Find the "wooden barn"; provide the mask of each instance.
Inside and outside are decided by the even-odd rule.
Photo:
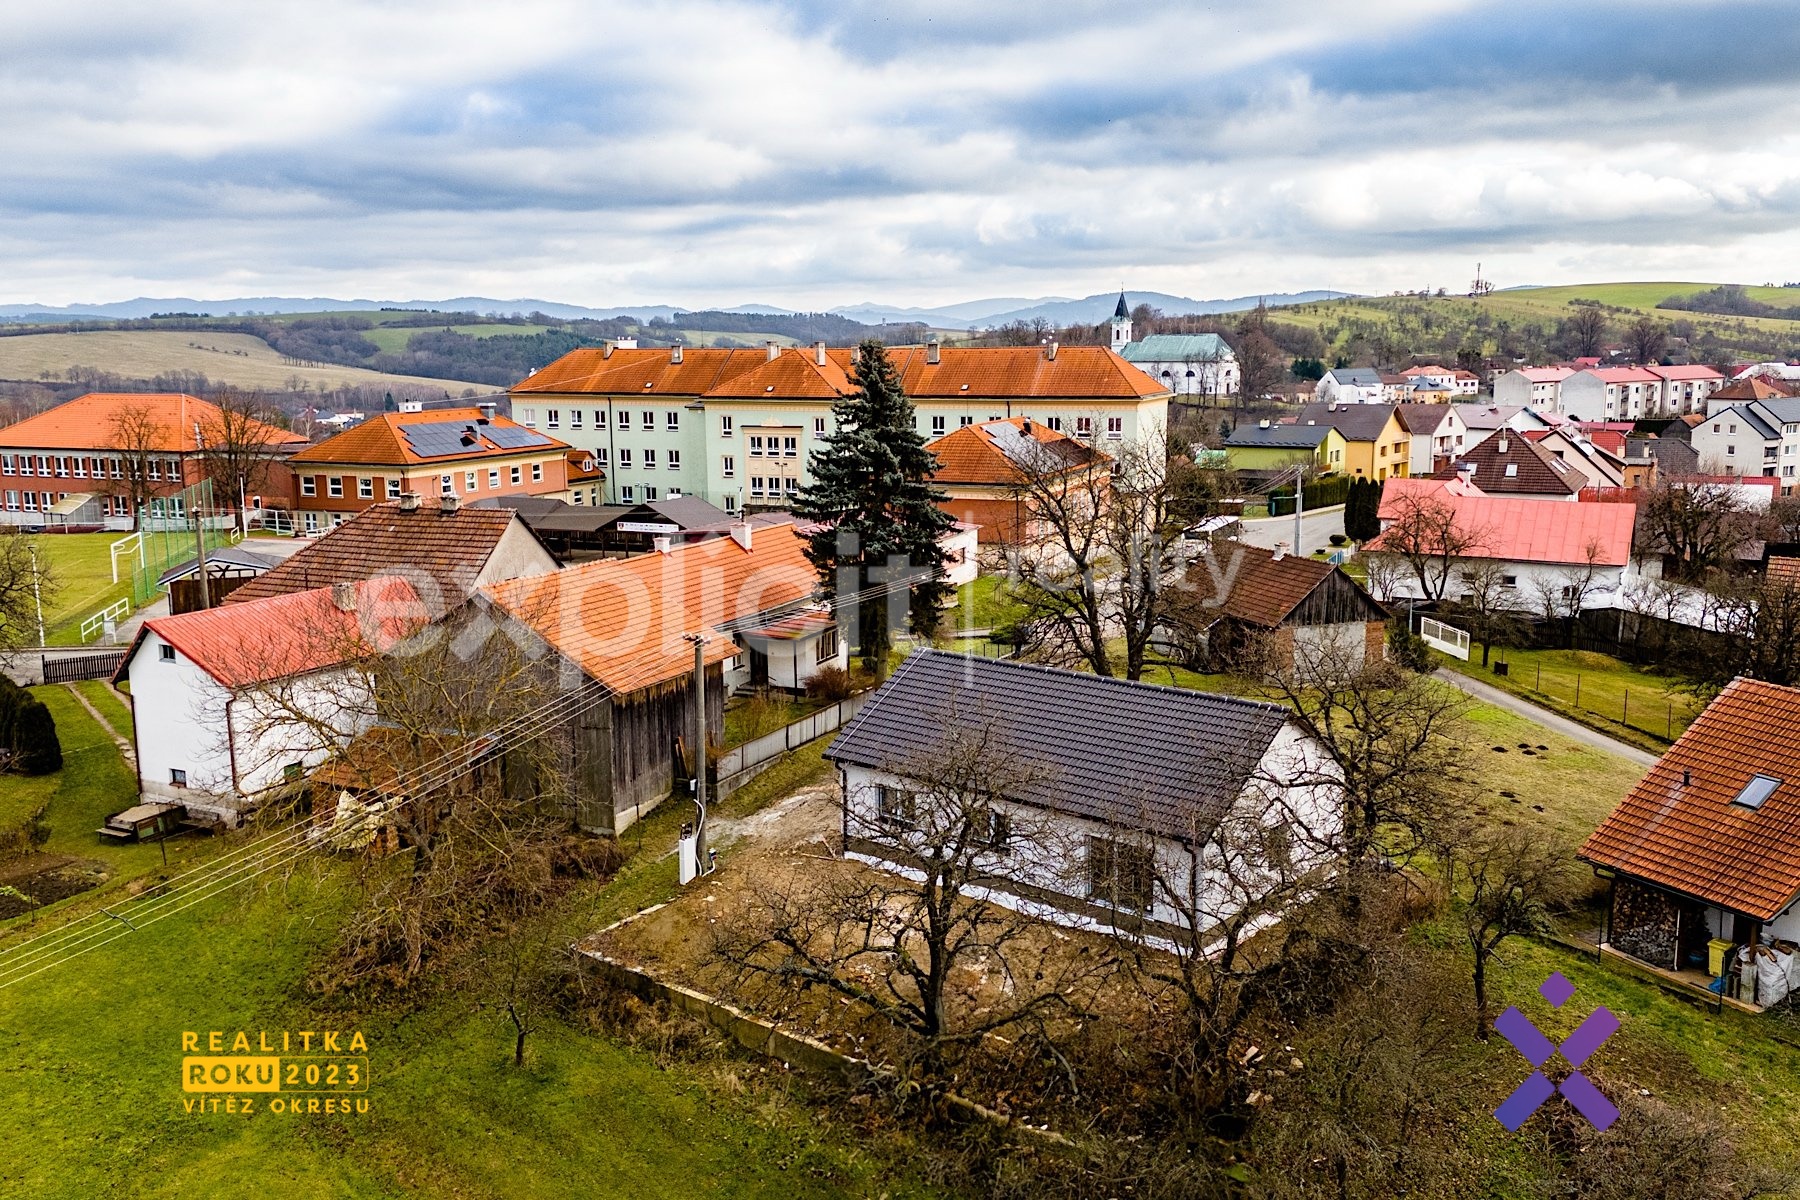
[[[1173,589],[1158,640],[1164,650],[1197,669],[1218,672],[1305,667],[1328,655],[1350,669],[1384,657],[1388,613],[1357,581],[1335,565],[1226,540],[1193,563],[1184,579]]]
[[[595,560],[546,576],[508,581],[485,589],[485,598],[500,614],[525,627],[553,651],[564,689],[581,695],[548,734],[556,739],[561,772],[572,784],[578,823],[589,832],[620,833],[689,779],[693,770],[695,638],[700,640],[709,741],[722,734],[726,675],[747,651],[727,629],[753,628],[809,604],[818,579],[791,524],[737,525],[729,536],[625,560]]]

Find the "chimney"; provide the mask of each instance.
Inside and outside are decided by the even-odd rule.
[[[1509,449],[1509,443],[1506,437],[1502,437],[1497,443],[1497,452],[1502,455],[1507,454]]]
[[[826,342],[822,341],[815,341],[813,345],[815,364],[819,366],[824,366],[827,360],[826,351]]]
[[[940,355],[940,344],[935,335],[926,342],[926,360],[928,365],[939,365],[941,360]]]
[[[334,606],[342,612],[351,613],[356,611],[357,605],[357,585],[352,582],[340,582],[332,585],[332,601]]]
[[[1272,427],[1272,420],[1264,418],[1258,422],[1258,427],[1261,429],[1268,429]]]
[[[497,411],[497,404],[492,401],[484,401],[477,404],[480,420],[485,423],[491,422],[495,418]]]
[[[683,346],[679,341],[672,345],[670,352],[670,360],[671,365],[680,365],[683,361]]]
[[[459,498],[454,495],[442,495],[439,501],[439,507],[440,515],[451,515],[458,511],[459,505]]]
[[[1027,416],[1022,419],[1021,432],[1029,436],[1032,431],[1032,423],[1030,418]]]
[[[1278,562],[1282,560],[1286,555],[1290,544],[1285,541],[1277,541],[1273,549],[1272,557],[1271,561]]]
[[[1682,786],[1685,788],[1691,786],[1692,782],[1691,769],[1684,768],[1682,774]]]
[[[672,546],[672,540],[670,536],[666,535],[656,535],[653,539],[653,546],[656,553],[661,554],[666,554],[670,553]]]
[[[748,520],[740,520],[732,525],[730,529],[730,536],[745,550],[749,552],[752,548],[752,528]]]
[[[608,340],[603,343],[602,350],[603,360],[609,360],[615,349],[614,341]]]
[[[766,360],[772,362],[779,356],[780,350],[779,344],[773,340],[765,341]]]
[[[420,495],[416,492],[407,491],[401,494],[398,499],[398,509],[403,512],[417,511],[420,506]]]
[[[1045,346],[1045,355],[1047,361],[1055,361],[1059,346],[1058,342],[1054,340],[1049,340]]]

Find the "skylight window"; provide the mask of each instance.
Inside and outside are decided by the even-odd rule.
[[[1781,784],[1780,780],[1760,773],[1754,775],[1734,800],[1733,803],[1752,810],[1759,809]]]

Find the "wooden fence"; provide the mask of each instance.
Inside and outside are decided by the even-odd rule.
[[[55,658],[40,655],[44,682],[48,684],[57,684],[96,679],[110,679],[122,665],[125,655],[124,651],[76,655]]]

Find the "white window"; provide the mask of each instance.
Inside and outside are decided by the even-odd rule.
[[[160,460],[152,458],[148,460],[148,478],[159,481],[162,477],[162,466]],[[48,475],[48,471],[44,469],[45,461],[44,457],[40,455],[40,474]]]
[[[785,437],[783,441],[783,455],[786,457],[797,457],[798,453],[798,437]]]
[[[827,431],[827,419],[824,417],[815,417],[814,422],[814,434],[817,436],[824,436]]]
[[[939,437],[944,435],[947,431],[947,421],[945,417],[940,415],[935,415],[931,417],[931,433],[933,437]]]
[[[641,428],[646,431],[653,430],[655,426],[655,415],[653,411],[647,410],[641,411]]]
[[[680,427],[680,418],[678,410],[667,410],[665,413],[665,429],[669,431],[678,431]]]
[[[754,497],[762,497],[765,493],[765,479],[761,476],[752,476],[750,479],[750,494]]]
[[[645,448],[642,453],[642,458],[643,464],[646,469],[655,469],[657,462],[657,452],[655,448]]]
[[[319,513],[308,511],[303,516],[303,522],[305,531],[309,534],[317,533],[319,529]]]
[[[635,488],[629,484],[620,489],[621,501],[630,503],[635,501]]]
[[[894,829],[909,829],[916,823],[917,805],[915,794],[906,790],[883,785],[877,788],[877,817],[879,825]]]
[[[75,456],[73,463],[73,473],[76,478],[87,478],[87,460],[85,456]]]
[[[11,453],[0,454],[0,474],[7,475],[15,475],[15,455]]]
[[[471,493],[477,490],[478,484],[478,472],[474,471],[466,471],[464,479],[464,492]]]
[[[373,487],[373,479],[370,477],[358,477],[358,497],[364,499],[372,499],[374,494]]]
[[[550,409],[546,411],[546,427],[554,429],[560,427],[560,410],[554,409]]]
[[[621,447],[618,452],[619,467],[622,469],[630,469],[633,465],[633,452],[631,448],[627,447]]]
[[[681,466],[679,450],[671,449],[667,453],[667,468],[670,470],[679,470]]]
[[[822,634],[815,644],[814,663],[824,663],[833,659],[837,656],[839,644],[839,637],[837,628],[832,628]]]
[[[658,500],[658,488],[654,485],[647,485],[644,490],[646,502],[652,502]]]
[[[401,480],[397,477],[390,477],[386,479],[386,496],[390,499],[396,499],[400,497],[402,489]]]
[[[440,491],[441,495],[449,496],[454,494],[454,480],[452,475],[445,474],[440,476]]]
[[[176,661],[176,651],[174,646],[166,643],[159,645],[159,660],[163,662],[172,662]]]
[[[536,412],[535,408],[525,408],[520,411],[522,423],[529,428],[536,428]]]
[[[24,511],[33,512],[37,511],[37,502],[36,493],[32,491],[25,491],[23,497],[23,505]]]
[[[1123,435],[1123,417],[1107,417],[1107,431],[1106,435],[1108,439],[1121,439]]]
[[[17,490],[8,489],[5,494],[5,500],[6,508],[11,511],[19,511],[19,494]]]
[[[749,442],[749,454],[753,457],[762,457],[764,440],[762,436],[758,435],[751,435],[748,440]]]
[[[974,420],[972,416],[964,415],[959,418],[959,428],[966,427],[973,424]]]
[[[727,513],[736,512],[737,500],[735,494],[728,493],[724,499],[724,508]]]
[[[1059,416],[1051,416],[1046,419],[1046,424],[1049,429],[1055,432],[1061,432],[1062,428],[1062,418]]]
[[[531,466],[531,476],[533,482],[542,482],[543,478],[543,464],[540,462],[534,462]]]
[[[316,495],[316,477],[310,476],[302,476],[300,479],[300,492],[302,496],[312,497]]]
[[[515,465],[510,468],[510,483],[516,486],[522,482],[522,472],[520,466]]]
[[[799,484],[798,478],[789,477],[784,480],[784,484],[785,492],[790,496],[797,495]]]
[[[332,497],[342,497],[344,494],[343,481],[343,477],[339,476],[335,476],[327,478],[328,495]]]
[[[487,471],[487,487],[491,490],[497,489],[500,485],[500,470],[491,468]]]
[[[609,465],[609,449],[605,447],[601,447],[594,451],[596,462],[599,467],[604,468]]]
[[[582,429],[582,410],[573,408],[570,412],[570,429]]]
[[[727,455],[721,458],[722,477],[727,478],[735,478],[735,461],[734,456]]]
[[[720,420],[720,436],[728,438],[734,436],[734,418],[730,415],[721,415]]]
[[[622,431],[630,430],[630,414],[629,410],[619,409],[616,414],[617,420],[616,419],[617,428]]]
[[[1085,417],[1076,417],[1076,437],[1081,438],[1091,438],[1093,434],[1093,418]]]
[[[172,768],[170,772],[170,787],[185,789],[188,785],[188,781],[187,772],[183,769]]]

